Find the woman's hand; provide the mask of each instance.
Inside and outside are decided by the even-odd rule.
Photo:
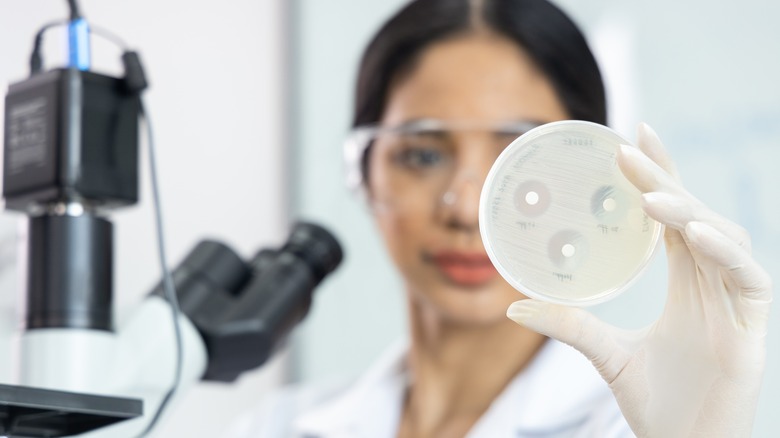
[[[665,239],[669,276],[667,301],[662,316],[649,327],[638,331],[623,330],[610,326],[583,310],[532,300],[518,301],[509,308],[507,316],[528,328],[571,345],[587,356],[609,384],[628,423],[639,437],[750,437],[765,361],[765,341],[772,290],[770,277],[752,258],[749,236],[744,229],[711,211],[681,186],[673,165],[656,134],[646,125],[639,125],[639,149],[623,147],[617,159],[623,173],[642,192],[646,214],[666,225]]]

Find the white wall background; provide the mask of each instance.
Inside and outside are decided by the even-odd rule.
[[[645,120],[655,127],[669,148],[689,189],[720,213],[743,224],[753,234],[755,255],[776,280],[780,277],[780,202],[780,174],[776,170],[780,157],[780,30],[780,3],[773,0],[707,0],[635,2],[612,0],[557,0],[585,30],[604,69],[610,95],[611,125],[632,138],[635,124]],[[340,148],[350,123],[353,88],[358,59],[370,36],[404,0],[295,0],[293,11],[293,78],[295,90],[293,128],[295,151],[294,211],[329,225],[339,235],[346,249],[346,261],[338,273],[317,293],[314,309],[298,339],[297,375],[303,382],[353,376],[366,368],[387,345],[406,331],[401,288],[366,210],[344,189]],[[622,327],[642,327],[658,317],[665,297],[666,261],[662,254],[632,290],[613,301],[592,309],[600,316]],[[780,425],[780,330],[776,303],[768,337],[769,359],[754,437],[774,436]]]
[[[287,14],[284,0],[234,0],[227,2],[196,0],[117,0],[111,1],[79,0],[84,13],[91,22],[116,33],[141,53],[151,85],[145,100],[154,123],[169,262],[175,265],[201,238],[210,237],[224,241],[248,258],[260,247],[282,243],[288,234],[285,131],[285,42],[283,38]],[[156,435],[201,437],[218,435],[232,417],[285,377],[287,362],[283,358],[256,372],[243,376],[237,385],[201,384],[186,394]],[[142,163],[142,199],[139,205],[113,214],[115,229],[115,297],[119,322],[160,278],[154,233],[145,150]],[[4,96],[7,84],[25,78],[33,34],[42,24],[67,17],[66,0],[0,0],[0,87]],[[8,213],[0,215],[0,326],[7,332],[15,323],[14,305],[16,296],[15,251],[16,216]],[[95,37],[93,65],[95,69],[120,74],[119,51]],[[48,68],[61,64],[64,45],[60,32],[47,33],[45,52]],[[10,362],[0,359],[0,381],[9,382]],[[9,338],[0,336],[0,357],[9,358]]]

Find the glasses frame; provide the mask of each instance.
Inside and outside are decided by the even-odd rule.
[[[365,154],[377,137],[384,133],[448,132],[467,131],[488,131],[499,133],[517,134],[518,137],[533,129],[546,123],[535,121],[515,121],[497,122],[430,119],[420,119],[394,126],[382,125],[378,123],[358,126],[352,129],[347,136],[343,145],[343,153],[345,180],[348,189],[364,200],[368,199],[367,183],[362,166]]]

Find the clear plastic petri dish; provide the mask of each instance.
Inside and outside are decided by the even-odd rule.
[[[488,255],[500,274],[516,289],[528,297],[566,305],[586,306],[604,302],[619,295],[645,270],[657,249],[664,227],[645,214],[641,207],[641,193],[622,174],[615,159],[620,144],[631,145],[629,141],[605,126],[585,121],[562,121],[543,125],[528,132],[511,143],[502,153],[491,168],[481,193],[479,212],[480,233]]]

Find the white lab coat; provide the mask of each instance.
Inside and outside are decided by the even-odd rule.
[[[515,377],[469,432],[466,438],[493,438],[502,437],[525,438],[625,438],[634,436],[624,419],[609,388],[585,357],[571,347],[550,339],[525,370]],[[348,386],[334,389],[314,388],[288,389],[273,397],[235,424],[229,438],[395,438],[409,375],[405,365],[406,345],[397,345],[390,349],[360,379]]]

